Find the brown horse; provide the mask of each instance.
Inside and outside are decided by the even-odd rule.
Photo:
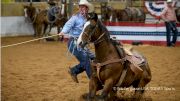
[[[117,49],[113,43],[115,43],[114,42],[110,40],[110,35],[107,29],[102,23],[100,20],[98,20],[97,14],[93,13],[92,12],[89,16],[90,21],[87,22],[84,27],[83,31],[80,36],[78,40],[78,44],[82,47],[84,47],[87,43],[92,42],[94,43],[95,47],[95,52],[96,56],[95,61],[91,67],[92,72],[89,84],[89,88],[88,99],[92,101],[95,97],[97,91],[101,89],[102,89],[102,93],[98,99],[108,101],[108,94],[112,91],[113,87],[117,86],[120,87],[128,87],[132,86],[135,88],[140,88],[139,90],[137,89],[135,91],[135,96],[133,97],[137,98],[137,100],[141,99],[143,92],[144,94],[144,89],[140,89],[143,88],[150,82],[151,78],[151,72],[148,64],[146,58],[141,55],[145,61],[144,62],[140,67],[143,70],[142,73],[137,74],[132,71],[130,67],[130,65],[131,65],[129,61],[126,61],[126,56],[124,51],[121,47],[121,50],[120,48],[121,54],[118,53]],[[123,73],[124,70],[128,71],[126,72],[123,80],[121,80]],[[121,81],[121,83],[118,82]]]
[[[25,17],[30,19],[33,25],[34,31],[34,36],[41,37],[46,35],[46,31],[49,25],[50,27],[49,33],[50,32],[52,27],[57,27],[58,34],[60,32],[60,28],[63,27],[63,26],[67,20],[67,16],[66,11],[65,13],[65,8],[61,8],[57,6],[53,7],[48,10],[47,9],[39,11],[38,13],[36,9],[36,8],[32,6],[32,3],[29,4],[31,5],[28,5],[24,6],[25,16]],[[65,7],[64,5],[63,7]],[[62,11],[63,9],[64,11]]]
[[[24,15],[25,13],[24,17],[25,15],[25,20],[31,22],[32,26],[33,24],[34,32],[34,36],[38,36],[39,31],[38,30],[38,26],[39,28],[37,20],[37,15],[39,14],[40,10],[32,6],[32,3],[28,4],[30,5],[25,5],[24,8]]]
[[[146,19],[145,12],[142,10],[144,9],[133,7],[128,7],[124,9],[125,13],[126,11],[130,19],[130,21],[139,22],[145,22],[145,17]]]
[[[106,21],[109,21],[110,20],[110,17],[112,15],[113,12],[113,8],[109,6],[107,6],[107,3],[101,3],[101,20],[106,22]],[[114,17],[113,20],[115,21],[116,18],[116,16],[114,15],[113,17]],[[115,13],[114,13],[115,14]]]
[[[127,22],[145,22],[145,17],[146,19],[145,12],[142,10],[144,9],[132,7],[128,7],[124,9],[114,9],[113,7],[104,5],[101,5],[101,11],[102,21],[118,22],[122,22],[120,21]]]

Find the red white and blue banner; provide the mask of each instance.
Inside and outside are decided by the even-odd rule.
[[[121,41],[125,43],[132,43],[134,41],[140,41],[144,43],[144,44],[159,45],[166,45],[166,28],[164,24],[165,23],[154,24],[138,23],[116,22],[107,22],[109,23],[105,23],[106,27],[107,27],[111,34],[111,37],[115,37],[116,39]],[[180,24],[178,24],[177,27],[179,33],[178,34],[176,45],[180,46]]]
[[[154,2],[150,1],[146,1],[145,4],[145,6],[149,13],[157,18],[159,18],[161,15],[165,7],[165,2],[163,1],[158,1]]]

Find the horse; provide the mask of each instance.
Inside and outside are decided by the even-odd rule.
[[[89,101],[96,99],[96,93],[97,91],[102,89],[102,93],[98,99],[104,101],[109,101],[108,95],[112,92],[113,92],[113,87],[128,87],[132,86],[135,88],[143,88],[150,82],[152,77],[151,73],[147,60],[144,56],[140,54],[145,61],[141,64],[140,68],[142,69],[142,73],[137,73],[133,72],[131,68],[130,69],[131,64],[130,62],[126,60],[126,56],[125,52],[121,47],[120,49],[121,53],[120,55],[114,43],[115,42],[110,39],[110,34],[107,29],[103,24],[98,18],[96,13],[91,13],[87,16],[89,16],[89,21],[85,23],[83,30],[79,37],[77,42],[78,46],[79,47],[85,47],[89,42],[94,43],[95,49],[95,53],[96,57],[94,61],[94,62],[91,63],[91,75],[89,83],[89,92],[87,98]],[[135,99],[137,100],[141,99],[145,89],[136,89],[134,95]],[[126,73],[124,73],[124,70],[126,70]]]
[[[113,12],[112,8],[113,9],[112,7],[108,6],[107,7],[107,3],[101,3],[101,20],[106,22],[106,21],[110,20],[110,16],[111,16]],[[113,17],[114,17],[114,16],[113,15]],[[113,19],[114,21],[114,18]]]
[[[102,21],[118,22],[127,22],[131,21],[138,22],[145,22],[145,17],[146,19],[145,12],[142,10],[144,9],[132,7],[127,7],[124,9],[114,9],[113,7],[104,5],[101,5],[101,11]]]
[[[145,22],[145,16],[146,18],[145,13],[143,10],[144,9],[133,7],[126,7],[124,10],[126,11],[130,19],[130,21],[141,22]]]
[[[117,13],[117,10],[110,6],[105,5],[107,4],[103,5],[102,3],[101,8],[101,20],[105,22],[108,21],[112,22],[116,22],[117,21],[116,17],[117,19],[116,11]]]
[[[46,32],[49,25],[50,27],[49,32],[51,31],[52,27],[57,27],[57,31],[58,33],[60,32],[60,28],[63,27],[63,26],[67,20],[67,16],[65,10],[65,6],[66,8],[65,4],[62,4],[62,8],[61,8],[57,6],[55,6],[47,10],[48,9],[40,10],[41,11],[37,12],[36,8],[32,6],[32,3],[29,4],[31,5],[26,5],[24,6],[25,18],[27,18],[31,19],[32,25],[33,23],[34,32],[34,36],[41,37],[47,35]]]
[[[25,21],[27,21],[31,22],[32,26],[33,24],[34,34],[35,38],[38,34],[39,33],[38,28],[39,27],[37,21],[37,16],[40,11],[40,9],[38,9],[32,6],[32,3],[28,4],[30,5],[24,5],[24,11]]]

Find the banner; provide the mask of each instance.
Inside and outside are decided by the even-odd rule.
[[[165,7],[165,2],[163,1],[158,1],[154,2],[150,1],[146,1],[145,4],[146,9],[147,9],[150,14],[157,18],[161,18],[160,17]]]

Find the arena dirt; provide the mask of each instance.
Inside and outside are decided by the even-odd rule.
[[[39,42],[38,41],[29,43],[11,47],[1,49],[1,97],[2,101],[83,101],[81,96],[88,91],[88,81],[87,77],[85,73],[78,75],[79,84],[74,83],[71,79],[67,72],[69,66],[72,66],[78,63],[78,62],[74,57],[67,53],[66,42]],[[155,46],[143,45],[141,46],[134,46],[134,48],[142,53],[147,57],[152,73],[152,80],[147,86],[147,90],[145,93],[144,98],[148,101],[179,101],[180,97],[180,47],[175,47]],[[28,40],[33,39],[32,37],[11,37],[9,38],[1,38],[1,45],[11,44]],[[123,97],[128,97],[132,94],[131,89],[127,89],[126,91],[122,91],[122,93],[118,93],[118,96]]]

